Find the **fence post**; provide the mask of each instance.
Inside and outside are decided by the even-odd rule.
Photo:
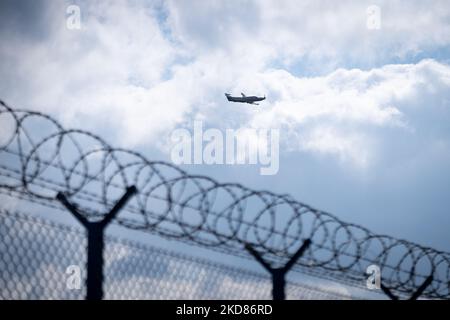
[[[433,275],[429,275],[425,280],[419,288],[412,294],[408,300],[417,300],[426,288],[430,285],[433,280]],[[399,297],[393,294],[390,289],[381,284],[381,288],[384,293],[392,300],[399,300]]]
[[[285,300],[285,283],[286,285],[285,277],[292,267],[303,254],[306,249],[308,248],[311,243],[311,239],[306,239],[302,245],[286,264],[284,267],[278,268],[272,268],[261,256],[250,244],[246,244],[245,248],[265,269],[271,274],[272,280],[272,294],[273,300]]]
[[[100,221],[91,222],[79,212],[75,205],[71,204],[62,193],[58,193],[56,197],[75,217],[86,229],[88,235],[87,258],[87,274],[86,285],[87,287],[86,300],[101,300],[103,296],[103,290],[102,286],[103,282],[103,259],[104,237],[104,231],[107,225],[111,222],[133,194],[137,192],[137,190],[133,185],[127,189],[126,192],[105,217]]]

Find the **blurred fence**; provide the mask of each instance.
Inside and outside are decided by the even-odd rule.
[[[270,299],[271,282],[269,276],[244,269],[184,255],[167,250],[112,236],[107,236],[105,244],[105,273],[104,290],[106,299]],[[82,229],[69,226],[36,216],[10,211],[0,210],[0,295],[0,299],[84,299],[86,292],[85,278],[86,274],[86,235]],[[293,282],[287,282],[287,299],[349,299],[350,296],[329,290],[321,289]],[[75,288],[69,283],[72,277],[70,266],[80,267],[80,288]]]
[[[0,142],[0,192],[13,198],[69,212],[83,225],[87,233],[87,297],[97,299],[107,295],[108,272],[104,269],[103,252],[108,256],[108,249],[103,242],[104,228],[111,222],[132,230],[141,230],[164,237],[232,255],[256,259],[271,275],[272,298],[283,299],[287,293],[285,284],[286,274],[291,270],[348,284],[365,283],[367,266],[377,265],[382,273],[381,289],[389,298],[429,298],[450,299],[450,254],[389,236],[376,234],[361,226],[344,222],[333,215],[300,202],[289,196],[253,190],[239,184],[222,184],[208,177],[191,175],[168,163],[149,160],[137,152],[113,147],[96,135],[82,130],[66,130],[54,119],[42,113],[14,109],[0,101],[0,122],[2,126],[2,138]]]

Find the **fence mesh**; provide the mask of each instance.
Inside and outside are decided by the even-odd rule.
[[[106,237],[104,256],[105,261],[104,280],[105,299],[271,299],[271,281],[268,275],[177,253],[172,251],[109,235]],[[0,219],[0,299],[84,299],[85,295],[86,236],[83,230],[36,216],[17,212],[0,210]],[[294,282],[287,282],[287,299],[346,299],[350,297],[337,292],[329,291]],[[71,279],[75,274],[70,266],[79,268],[80,284],[79,288],[74,288]]]

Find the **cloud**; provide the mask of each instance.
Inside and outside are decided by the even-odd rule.
[[[175,57],[174,49],[161,30],[153,7],[144,7],[111,1],[102,3],[84,2],[81,6],[82,17],[81,30],[68,30],[65,25],[66,8],[62,3],[58,6],[48,4],[40,8],[43,16],[50,15],[49,32],[42,31],[49,37],[42,41],[24,41],[17,35],[5,37],[0,49],[4,79],[1,84],[1,90],[8,100],[23,107],[29,106],[59,114],[67,122],[88,122],[93,118],[106,120],[120,130],[125,128],[132,129],[133,119],[139,120],[144,113],[146,120],[159,117],[164,124],[159,107],[153,102],[158,99],[158,89],[151,94],[142,94],[162,82],[168,65]],[[30,22],[26,30],[34,28],[34,23]],[[159,123],[153,120],[150,129]],[[59,22],[55,27],[55,20]]]
[[[202,1],[136,2],[81,2],[80,6],[82,18],[81,30],[68,30],[65,25],[65,3],[39,2],[38,10],[23,3],[20,11],[13,5],[3,4],[9,15],[3,19],[5,41],[0,45],[1,67],[4,78],[0,83],[1,96],[13,105],[34,108],[56,114],[69,126],[78,126],[111,136],[109,140],[130,147],[152,145],[166,151],[171,131],[179,127],[189,127],[194,119],[205,119],[209,126],[221,128],[262,127],[284,127],[285,150],[308,152],[335,156],[340,161],[365,169],[376,161],[386,140],[386,130],[411,132],[411,139],[421,138],[412,134],[418,130],[434,130],[436,138],[446,141],[446,128],[437,133],[432,124],[440,120],[425,115],[433,108],[445,109],[448,102],[448,64],[427,59],[417,63],[376,65],[400,57],[447,48],[450,10],[442,1],[435,1],[433,6],[419,2],[380,2],[382,25],[379,31],[367,30],[366,23],[368,2],[346,2],[340,5],[327,1],[312,2],[276,1],[215,2],[206,4]],[[268,102],[262,109],[239,108],[226,104],[222,94],[227,91],[237,93],[242,91],[268,95]],[[316,71],[314,76],[301,76],[300,72]],[[367,68],[349,68],[356,63]],[[10,17],[22,18],[21,23]]]
[[[450,131],[443,118],[448,117],[449,106],[444,101],[449,101],[450,67],[432,60],[424,60],[416,64],[398,65],[388,65],[366,71],[355,69],[339,69],[325,76],[310,78],[298,78],[286,71],[274,70],[260,74],[260,79],[269,95],[270,106],[249,119],[249,125],[253,127],[282,127],[288,150],[294,151],[298,150],[335,155],[341,160],[362,168],[367,168],[383,157],[386,146],[398,141],[396,135],[407,135],[409,140],[403,145],[419,144],[422,148],[436,140],[446,140]],[[425,136],[421,134],[424,130],[430,133]],[[442,128],[438,133],[436,127]],[[434,119],[427,121],[430,116]]]
[[[449,23],[450,9],[445,1],[434,1],[426,3],[418,1],[376,1],[380,10],[381,26],[380,30],[368,30],[367,25],[368,16],[367,8],[375,3],[371,1],[346,1],[337,3],[333,1],[267,1],[215,2],[207,5],[202,1],[192,1],[188,3],[177,1],[168,1],[169,14],[168,22],[177,39],[192,50],[196,55],[219,49],[223,50],[239,59],[251,58],[249,63],[254,64],[270,65],[275,61],[287,67],[299,64],[307,71],[322,72],[329,72],[338,66],[349,62],[366,67],[372,64],[383,64],[394,58],[401,58],[435,50],[449,45]]]

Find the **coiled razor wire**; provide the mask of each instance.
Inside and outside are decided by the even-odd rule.
[[[302,244],[305,239],[311,239],[311,245],[297,263],[296,267],[327,273],[338,280],[343,278],[356,281],[367,279],[366,268],[373,263],[382,270],[382,285],[399,294],[410,294],[416,291],[430,275],[434,278],[423,292],[421,297],[444,299],[450,298],[450,254],[389,236],[375,234],[362,226],[344,222],[332,215],[300,202],[285,194],[276,194],[269,191],[257,191],[235,183],[220,183],[206,176],[190,175],[176,166],[160,161],[150,161],[138,152],[113,147],[97,135],[83,130],[67,130],[55,119],[39,112],[13,109],[0,100],[0,189],[58,206],[55,196],[60,191],[72,200],[91,221],[100,220],[129,186],[134,186],[139,190],[116,219],[117,223],[127,228],[152,232],[163,236],[242,255],[244,244],[250,244],[266,259],[274,264],[284,264]]]

